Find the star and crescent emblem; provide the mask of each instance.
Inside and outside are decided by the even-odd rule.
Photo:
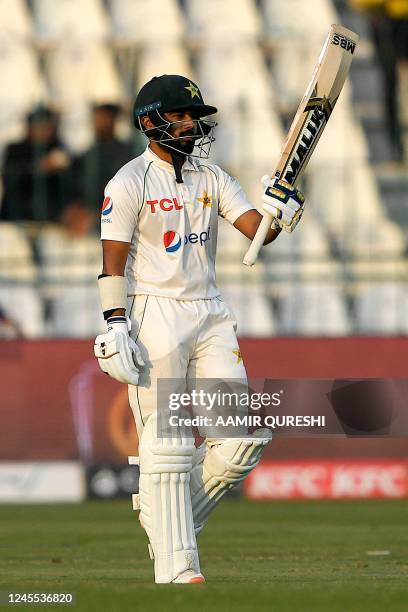
[[[189,85],[185,87],[186,90],[190,92],[192,100],[196,95],[199,99],[200,97],[198,87],[190,81],[189,80]]]
[[[212,205],[212,200],[213,200],[212,196],[209,196],[207,192],[208,191],[204,191],[202,197],[197,198],[197,199],[201,204],[202,202],[203,208],[209,207],[210,209]]]
[[[242,358],[241,351],[238,349],[232,351],[233,353],[237,358],[237,364],[241,363],[242,362]]]

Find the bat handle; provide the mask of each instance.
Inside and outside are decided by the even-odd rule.
[[[263,217],[255,235],[247,252],[244,257],[243,262],[246,266],[252,266],[256,261],[260,250],[264,242],[273,220],[273,216],[266,214]]]

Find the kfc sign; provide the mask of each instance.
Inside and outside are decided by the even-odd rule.
[[[243,485],[246,495],[252,499],[320,499],[324,498],[333,499],[356,498],[402,498],[408,496],[408,461],[388,460],[368,460],[327,461],[323,460],[309,461],[263,461],[249,476]]]

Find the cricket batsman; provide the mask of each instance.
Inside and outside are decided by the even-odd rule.
[[[258,429],[253,434],[237,438],[208,438],[197,448],[193,437],[164,438],[158,435],[157,419],[162,407],[158,405],[157,384],[160,379],[182,380],[214,378],[246,380],[246,371],[239,351],[234,314],[224,301],[216,285],[215,268],[218,216],[222,217],[251,240],[263,217],[247,199],[239,183],[219,167],[207,162],[217,123],[206,118],[217,112],[216,107],[205,104],[198,86],[187,78],[177,75],[163,75],[152,79],[142,87],[135,101],[134,124],[150,141],[144,153],[124,165],[106,186],[101,218],[101,237],[103,248],[103,270],[98,280],[102,307],[109,331],[96,337],[94,351],[102,370],[115,379],[128,385],[130,403],[138,431],[140,476],[138,501],[141,524],[148,536],[156,583],[200,583],[205,581],[201,573],[196,539],[214,507],[227,491],[241,482],[258,463],[272,435],[268,429]],[[283,228],[291,232],[303,213],[304,195],[287,183],[264,176],[263,210],[274,218],[264,244],[272,242]]]

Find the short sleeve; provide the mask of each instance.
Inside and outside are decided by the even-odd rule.
[[[126,180],[122,177],[115,176],[107,185],[105,189],[101,215],[101,240],[114,240],[124,242],[131,242],[134,231],[137,225],[138,217],[139,201],[138,194],[130,191],[126,184]]]
[[[238,181],[219,168],[220,175],[219,186],[220,184],[219,207],[219,215],[232,224],[244,213],[255,208],[250,202],[249,202],[245,193]]]

